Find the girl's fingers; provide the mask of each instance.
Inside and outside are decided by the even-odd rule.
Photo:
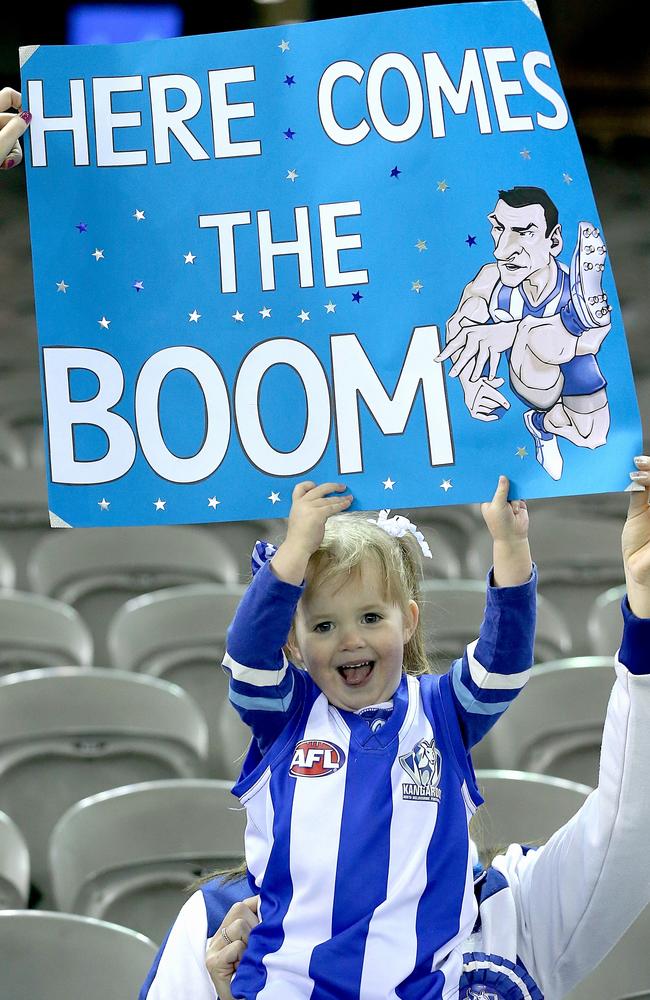
[[[345,484],[328,482],[323,484],[318,485],[312,484],[312,487],[309,492],[311,493],[310,499],[317,499],[325,497],[327,494],[335,492],[342,492],[347,488]]]
[[[509,481],[507,477],[501,475],[498,482],[492,502],[504,504],[507,500],[509,488]]]
[[[9,154],[19,145],[18,141],[27,129],[29,122],[20,115],[13,115],[9,121],[4,126],[0,132],[0,163],[12,158]],[[22,159],[22,153],[20,153],[20,159]]]
[[[22,106],[22,98],[20,93],[12,88],[9,87],[0,88],[0,112],[4,112],[11,108],[14,108],[20,110]]]

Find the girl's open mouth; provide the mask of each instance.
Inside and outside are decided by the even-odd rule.
[[[374,668],[374,661],[370,660],[359,661],[359,662],[338,667],[337,670],[348,686],[361,686],[366,682],[372,673]]]

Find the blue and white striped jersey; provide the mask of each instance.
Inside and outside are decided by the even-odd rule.
[[[473,884],[479,913],[469,935],[457,946],[457,961],[449,968],[442,996],[449,1000],[561,1000],[596,967],[650,901],[650,853],[647,848],[647,831],[650,826],[650,685],[650,620],[637,619],[625,608],[626,623],[603,734],[599,784],[576,815],[541,848],[531,850],[512,844]],[[205,965],[206,941],[215,934],[232,902],[251,893],[246,881],[225,886],[214,878],[188,899],[166,938],[142,988],[139,1000],[215,1000],[217,995]],[[368,1000],[414,994],[389,987],[395,950],[392,936],[386,936],[381,957],[373,956],[385,974]],[[296,996],[290,981],[276,988],[273,996]],[[309,831],[299,848],[307,856],[312,850],[312,838]],[[436,996],[424,979],[418,996],[427,999]],[[350,928],[349,941],[366,933],[363,925]],[[337,998],[351,995],[345,983],[330,996]],[[250,939],[251,947],[260,929],[255,928]],[[612,989],[611,996],[630,991]],[[235,996],[254,996],[235,990]]]
[[[378,997],[443,998],[448,981],[457,981],[462,962],[459,945],[471,931],[476,913],[468,823],[481,800],[468,751],[487,732],[526,682],[533,659],[535,612],[535,575],[522,587],[489,588],[481,635],[444,676],[402,677],[389,718],[374,732],[362,716],[333,707],[305,671],[288,662],[283,649],[302,589],[278,580],[267,562],[257,571],[229,629],[224,667],[230,672],[230,699],[255,736],[234,792],[247,808],[246,852],[251,892],[261,894],[262,923],[255,932],[233,983],[234,996],[252,998],[367,1000]]]

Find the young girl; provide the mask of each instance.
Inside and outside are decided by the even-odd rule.
[[[544,847],[530,850],[514,843],[485,870],[476,869],[474,889],[478,904],[478,918],[459,948],[461,954],[456,979],[447,981],[444,996],[454,1000],[561,1000],[596,967],[642,910],[650,904],[650,853],[647,849],[647,832],[650,822],[650,657],[650,457],[636,459],[638,481],[645,489],[631,495],[629,513],[622,536],[627,592],[623,602],[624,630],[616,665],[616,679],[603,731],[599,785],[580,810]],[[247,947],[258,933],[258,899],[247,898],[249,886],[244,880],[226,886],[216,878],[194,893],[181,910],[141,992],[141,1000],[224,1000],[233,1000],[231,974],[244,961]],[[373,1000],[405,995],[393,992],[388,984],[373,995]],[[390,973],[393,941],[387,938],[385,966]],[[292,996],[291,986],[278,989],[278,996]],[[436,996],[424,987],[418,996]],[[309,839],[300,848],[309,853]],[[363,934],[362,926],[350,932]]]
[[[461,956],[458,946],[470,932],[476,914],[468,822],[481,801],[468,754],[522,688],[533,660],[535,586],[527,538],[527,513],[524,503],[507,503],[508,480],[502,477],[492,502],[482,507],[494,541],[494,567],[481,634],[445,676],[429,675],[421,632],[418,586],[421,536],[406,519],[343,514],[352,499],[341,484],[300,483],[295,489],[286,538],[278,550],[258,543],[255,556],[259,567],[229,630],[224,665],[231,674],[230,699],[255,736],[234,791],[247,808],[246,854],[251,890],[261,894],[261,918],[232,985],[235,997],[330,998],[444,996],[446,981],[456,981]]]

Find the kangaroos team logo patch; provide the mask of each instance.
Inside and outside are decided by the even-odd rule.
[[[329,741],[319,740],[302,740],[296,744],[289,772],[294,777],[320,777],[334,773],[342,767],[345,761],[345,754],[339,747]]]
[[[431,740],[422,739],[416,744],[411,752],[399,757],[399,763],[406,772],[411,780],[402,784],[403,800],[440,802],[442,792],[438,786],[440,782],[442,758],[433,738]]]

